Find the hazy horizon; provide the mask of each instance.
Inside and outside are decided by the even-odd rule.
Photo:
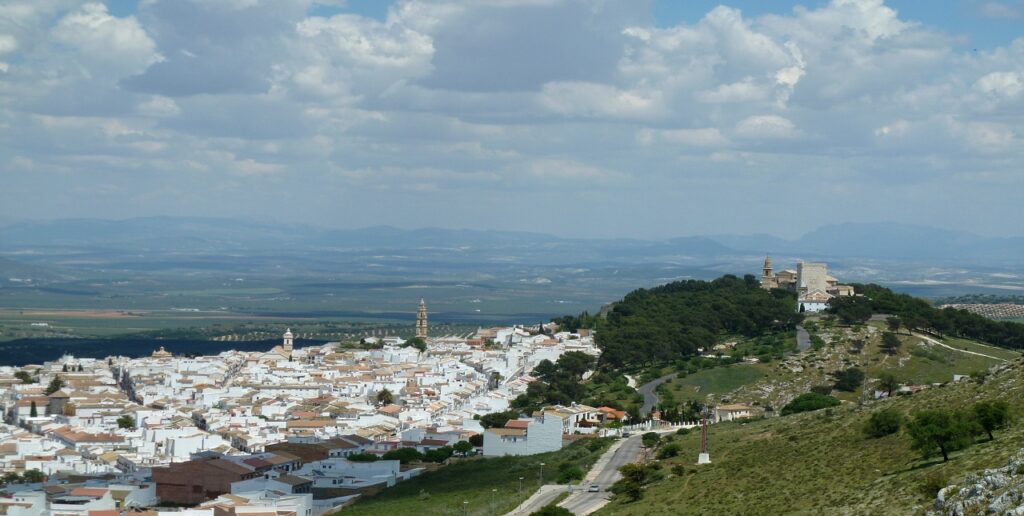
[[[912,1],[853,0],[765,2],[546,0],[405,0],[389,2],[317,0],[183,0],[15,1],[0,4],[0,221],[73,218],[124,219],[149,216],[201,216],[346,229],[378,226],[527,231],[563,236],[655,239],[714,234],[766,234],[792,239],[827,224],[897,222],[996,237],[1024,235],[1020,225],[1024,148],[1024,2],[957,0],[939,8]]]

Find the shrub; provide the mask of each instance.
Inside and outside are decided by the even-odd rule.
[[[662,447],[657,456],[658,459],[664,459],[678,456],[682,452],[682,448],[680,444],[676,443],[671,443]]]
[[[676,431],[676,435],[684,436],[689,434],[692,430],[688,428],[681,428]]]
[[[682,476],[684,475],[686,470],[684,466],[681,464],[676,464],[671,468],[671,472],[675,475],[678,476]]]
[[[937,496],[940,491],[951,483],[948,475],[946,472],[939,470],[934,470],[925,475],[920,486],[922,494],[929,498],[933,498]]]
[[[584,471],[580,467],[571,465],[568,467],[560,471],[558,478],[558,484],[568,484],[574,481],[578,481],[583,479],[585,475]]]
[[[900,429],[903,422],[903,415],[895,409],[887,408],[873,413],[865,425],[863,431],[868,437],[877,438],[897,433]]]
[[[837,398],[830,396],[813,393],[807,393],[798,397],[783,407],[781,412],[782,416],[798,413],[817,410],[829,407],[837,406],[841,403]]]
[[[830,395],[832,390],[832,386],[828,385],[816,385],[811,387],[810,392],[826,396]]]
[[[562,507],[559,507],[553,503],[546,506],[541,509],[530,514],[530,516],[572,516],[572,512]]]
[[[407,464],[410,462],[415,462],[423,459],[423,454],[414,448],[403,448],[389,451],[381,457],[385,460],[399,460],[401,464]]]
[[[611,485],[608,490],[617,496],[622,496],[626,498],[630,501],[637,501],[643,496],[642,485],[632,479],[624,478]]]
[[[654,432],[648,432],[643,434],[641,438],[644,447],[651,448],[657,445],[660,441],[660,437],[658,433]]]

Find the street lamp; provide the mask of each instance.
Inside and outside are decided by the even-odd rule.
[[[543,469],[546,463],[543,462],[539,463],[540,468],[539,471],[539,480],[541,486],[544,482]]]
[[[522,493],[523,489],[523,483],[524,477],[519,477],[519,487],[518,492],[521,493]]]
[[[496,515],[495,505],[497,489],[495,487],[493,490],[492,488],[491,505],[491,513]]]
[[[463,504],[463,516],[468,516],[468,501],[464,501]]]

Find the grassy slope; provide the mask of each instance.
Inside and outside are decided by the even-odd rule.
[[[703,401],[708,394],[722,395],[762,379],[770,370],[770,366],[759,364],[736,364],[730,366],[704,370],[677,379],[666,384],[677,401],[692,400]]]
[[[699,445],[698,433],[678,438],[686,450],[683,456],[669,462],[686,464],[686,476],[665,479],[650,486],[641,501],[633,503],[614,502],[600,513],[631,515],[697,513],[712,514],[762,514],[785,513],[843,514],[914,514],[932,501],[921,492],[922,477],[936,470],[947,473],[953,482],[983,468],[1003,465],[1008,456],[1024,445],[1024,422],[998,434],[995,442],[982,442],[954,454],[947,465],[934,458],[924,459],[910,449],[909,438],[901,434],[878,439],[865,439],[860,430],[872,411],[891,406],[909,414],[921,409],[943,407],[963,408],[981,399],[1003,399],[1011,404],[1016,414],[1024,414],[1024,362],[1017,360],[1012,367],[980,385],[968,381],[929,390],[913,396],[870,402],[862,406],[850,402],[828,413],[823,411],[742,423],[728,423],[712,427],[710,442],[713,465],[692,467]]]
[[[557,479],[560,464],[577,465],[586,472],[612,441],[601,440],[601,446],[593,451],[589,450],[586,442],[578,442],[557,452],[520,457],[485,458],[460,462],[422,475],[359,502],[338,514],[371,515],[397,514],[440,515],[462,514],[464,500],[469,502],[467,506],[469,516],[491,514],[492,489],[498,489],[493,495],[494,506],[499,515],[510,511],[531,495],[538,487],[539,463],[544,462],[544,476],[550,483]],[[519,477],[524,477],[524,492],[518,493]]]

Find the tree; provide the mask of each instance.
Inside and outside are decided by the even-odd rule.
[[[901,318],[897,316],[890,316],[886,318],[887,326],[890,332],[898,333],[903,324],[903,322]]]
[[[22,481],[26,483],[40,483],[44,481],[46,477],[44,473],[37,469],[30,469],[32,470],[25,471],[22,475]]]
[[[855,392],[859,389],[863,382],[865,375],[863,371],[855,367],[852,367],[835,373],[836,380],[835,387],[836,390],[848,392]]]
[[[870,299],[862,296],[840,296],[832,298],[829,302],[828,312],[836,315],[843,324],[848,325],[863,324],[869,319],[873,313],[873,307]]]
[[[82,365],[80,363],[77,368],[77,372],[84,372],[84,369]]]
[[[974,432],[966,418],[961,415],[948,410],[938,409],[921,411],[915,415],[913,420],[907,424],[907,429],[912,439],[912,448],[921,452],[926,457],[938,450],[943,457],[944,462],[949,460],[949,452],[960,449],[969,445]]]
[[[897,377],[893,373],[885,372],[879,376],[879,386],[888,393],[886,394],[891,397],[894,391],[900,387],[900,383]]]
[[[902,344],[902,342],[897,335],[891,332],[884,332],[882,337],[881,350],[887,354],[891,355],[895,355],[898,351]]]
[[[652,448],[658,445],[660,441],[660,435],[655,432],[648,432],[643,434],[641,438],[643,446],[647,448]]]
[[[459,441],[453,445],[454,452],[458,453],[464,456],[470,452],[474,450],[474,445],[467,441]]]
[[[486,414],[480,417],[480,423],[483,428],[499,428],[504,427],[508,420],[517,418],[519,416],[519,412],[515,410],[510,410],[508,411],[498,412]]]
[[[839,405],[840,401],[835,397],[813,393],[806,393],[799,396],[782,408],[781,413],[782,416],[798,413],[822,409]]]
[[[48,396],[56,392],[64,387],[64,382],[59,376],[55,376],[51,381],[47,387],[44,392]]]
[[[624,478],[635,482],[639,484],[642,484],[646,482],[648,477],[648,470],[647,465],[635,463],[630,463],[619,468],[619,471]]]
[[[68,365],[65,363],[62,368],[62,372],[68,372]]]
[[[1008,405],[1005,401],[999,400],[976,403],[972,408],[974,418],[988,436],[990,440],[994,440],[993,430],[1004,428],[1008,426],[1010,418]]]
[[[350,455],[346,457],[347,460],[353,462],[373,462],[379,460],[379,458],[376,454],[364,452],[360,453],[355,453]]]
[[[117,424],[119,428],[124,429],[131,429],[135,428],[136,422],[133,416],[127,414],[122,416],[117,419]]]
[[[31,384],[36,382],[36,380],[29,372],[25,371],[17,371],[14,376],[23,384]]]
[[[895,409],[887,408],[873,413],[863,428],[863,432],[869,437],[874,438],[878,438],[897,433],[903,423],[903,415]]]
[[[394,403],[394,398],[391,392],[386,388],[385,388],[377,393],[376,397],[376,401],[378,405],[388,405]]]
[[[399,448],[401,449],[392,450],[385,453],[382,457],[385,460],[399,460],[401,464],[406,464],[419,461],[423,459],[423,454],[414,448]]]
[[[422,352],[426,351],[427,347],[427,343],[423,338],[419,337],[413,337],[408,339],[403,343],[402,347],[413,347]]]
[[[469,437],[469,441],[473,446],[478,447],[482,447],[484,439],[483,434],[475,434]]]
[[[37,405],[35,400],[31,401],[30,410],[30,417],[33,418],[38,417],[38,410]]]

